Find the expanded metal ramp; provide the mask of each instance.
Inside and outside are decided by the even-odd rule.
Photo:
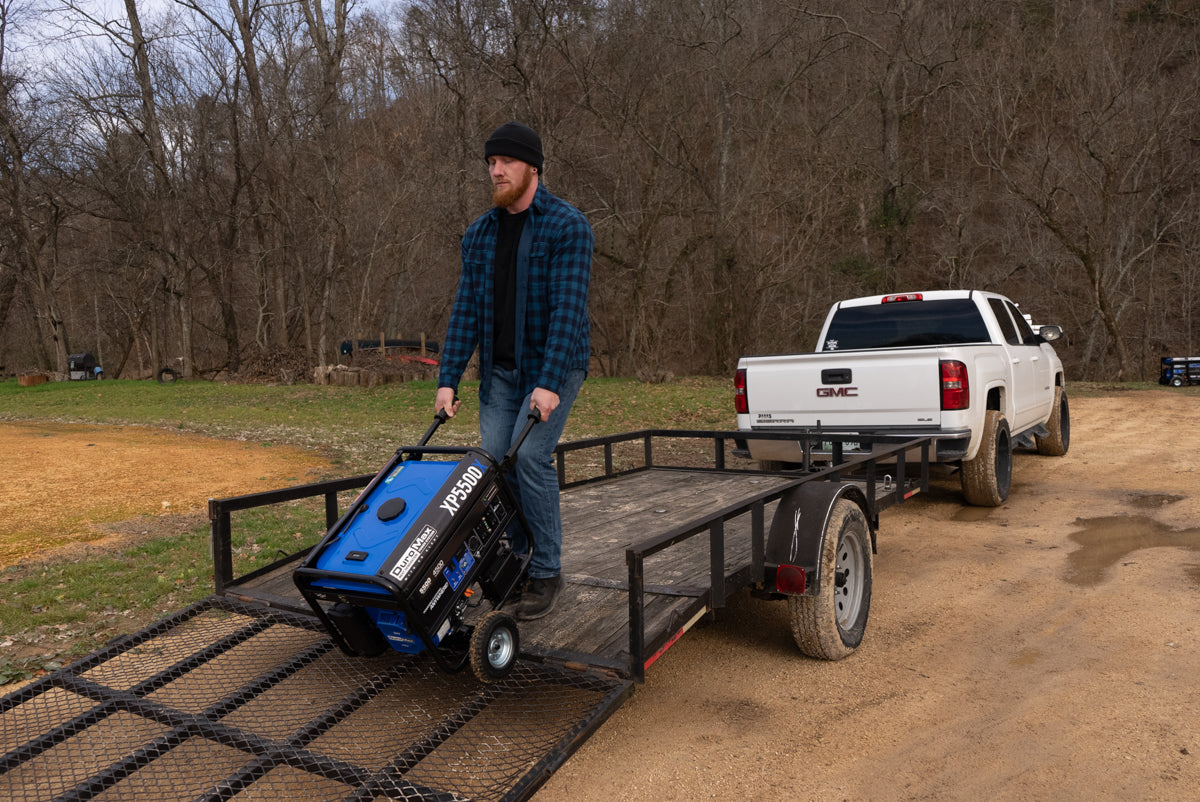
[[[348,658],[337,649],[313,618],[213,597],[0,699],[0,799],[9,800],[380,800],[526,799],[633,690],[627,681],[522,660],[509,678],[492,686],[479,683],[469,672],[445,675],[427,655],[413,657],[391,652],[374,659]]]

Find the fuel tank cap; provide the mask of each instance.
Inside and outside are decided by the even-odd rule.
[[[384,502],[377,510],[377,518],[381,521],[386,522],[394,519],[403,513],[406,507],[406,503],[404,499],[399,497],[394,497]]]

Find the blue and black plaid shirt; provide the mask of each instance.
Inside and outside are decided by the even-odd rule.
[[[517,262],[517,307],[516,354],[524,395],[539,387],[558,393],[567,374],[576,369],[588,370],[590,354],[588,291],[594,240],[590,225],[579,210],[558,198],[539,184],[522,233]],[[493,305],[494,261],[501,209],[493,208],[473,222],[462,239],[462,271],[445,338],[438,385],[456,389],[475,347],[480,347],[480,401],[488,403],[492,368],[495,310]]]

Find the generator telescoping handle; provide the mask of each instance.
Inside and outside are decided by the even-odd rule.
[[[533,407],[527,417],[527,420],[524,426],[502,459],[499,465],[500,472],[507,472],[511,467],[516,458],[516,454],[533,428],[541,419],[540,411],[535,407]]]
[[[438,410],[435,414],[434,420],[424,434],[418,443],[418,447],[426,445],[438,428],[449,419],[449,413],[443,408]]]

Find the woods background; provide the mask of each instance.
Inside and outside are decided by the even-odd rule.
[[[539,130],[545,144],[547,188],[585,211],[597,234],[590,310],[598,375],[730,374],[739,354],[811,350],[829,303],[858,294],[943,288],[984,288],[1008,294],[1039,322],[1063,324],[1068,338],[1058,349],[1073,379],[1154,379],[1160,356],[1200,352],[1193,312],[1200,300],[1200,2],[1051,2],[1047,0],[792,0],[415,0],[411,2],[183,0],[0,0],[0,362],[6,374],[34,367],[64,372],[69,352],[96,353],[109,377],[146,378],[168,365],[185,377],[236,376],[257,360],[287,357],[315,367],[336,361],[338,343],[357,334],[441,338],[457,281],[461,232],[490,202],[482,145],[494,126],[515,118]]]

